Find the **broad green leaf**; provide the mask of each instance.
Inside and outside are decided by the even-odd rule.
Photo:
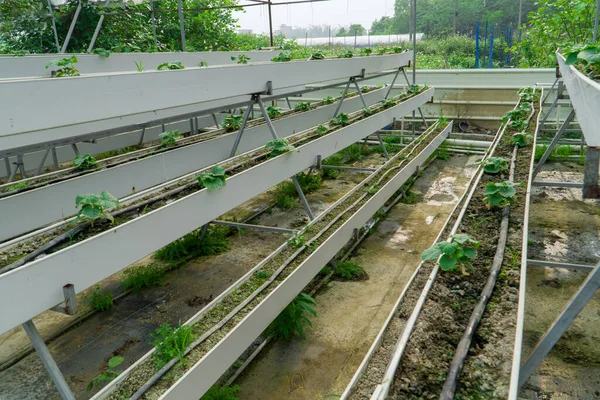
[[[202,182],[205,188],[206,187],[209,191],[213,191],[218,189],[224,186],[224,182],[220,179],[217,177],[215,177],[208,175]]]
[[[463,247],[462,251],[464,256],[468,257],[470,259],[474,259],[477,255],[477,250],[473,249],[475,248],[467,247]]]
[[[509,198],[513,197],[517,193],[515,188],[513,186],[503,185],[498,187],[498,193],[504,197],[508,197]]]
[[[109,369],[110,368],[114,368],[121,364],[124,360],[124,357],[120,356],[115,356],[111,358],[110,358],[108,362]]]
[[[484,191],[484,194],[489,195],[495,194],[499,192],[499,188],[493,183],[489,183],[491,184],[487,184]]]
[[[439,262],[440,268],[445,271],[447,271],[452,270],[455,266],[457,262],[457,260],[447,255],[443,255],[440,259]]]
[[[591,64],[600,61],[600,54],[597,49],[590,49],[579,52],[578,56],[578,59],[585,60],[586,62]]]
[[[428,249],[427,249],[421,253],[421,260],[425,261],[426,260],[436,260],[443,254],[440,248],[436,246],[434,246]]]
[[[452,237],[455,242],[459,244],[463,244],[473,239],[467,234],[456,234],[452,236]]]
[[[225,176],[225,170],[223,167],[219,166],[214,166],[211,170],[211,174],[215,176]]]
[[[78,206],[81,204],[91,204],[96,195],[92,194],[78,194],[75,200],[76,206]]]
[[[85,205],[84,204],[80,212],[83,216],[89,219],[94,219],[98,218],[102,212],[100,208],[89,205]]]
[[[456,250],[456,246],[451,243],[444,241],[442,242],[436,244],[436,245],[444,254],[448,255],[452,255]]]

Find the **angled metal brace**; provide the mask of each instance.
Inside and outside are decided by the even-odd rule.
[[[403,69],[401,66],[396,72],[392,81],[390,85],[384,98],[387,99],[391,93],[391,92],[399,74]]]
[[[362,103],[364,108],[368,108],[368,106],[366,102],[362,92],[356,80],[353,81],[353,82],[357,91],[358,92]]]
[[[219,129],[220,128],[219,123],[218,121],[215,113],[212,113],[213,120],[217,129]]]
[[[545,152],[536,166],[532,174],[532,182],[536,177],[540,171],[544,163],[546,162],[552,151],[557,144],[567,128],[570,123],[574,118],[575,114],[575,110],[573,108],[570,113],[567,117],[559,130],[553,139],[551,143]]]
[[[79,156],[80,154],[79,150],[76,143],[73,143],[72,142],[71,147],[74,152],[75,156]]]
[[[57,156],[56,147],[52,147],[51,150],[52,157],[53,161],[54,168],[57,169],[59,168],[59,165]]]
[[[558,102],[562,96],[564,89],[564,85],[562,81],[562,80],[557,79],[558,82],[557,95],[548,111],[546,113],[540,122],[539,126],[543,128],[548,118],[556,107],[558,103]],[[548,94],[549,96],[550,92],[550,90]]]
[[[304,207],[310,219],[310,220],[314,220],[314,216],[309,205],[297,178],[296,176],[293,176],[292,179],[293,182],[297,192]]]
[[[75,290],[73,284],[68,284],[64,286],[63,285],[64,305],[58,305],[50,309],[53,311],[63,313],[69,315],[75,315],[77,312],[77,304]]]
[[[71,37],[72,34],[78,19],[80,13],[82,8],[82,1],[80,0],[78,2],[78,6],[75,12],[73,19],[71,23],[66,37],[62,47],[60,51],[60,53],[65,53],[66,50],[70,41]]]
[[[60,53],[60,45],[57,32],[56,23],[52,6],[51,0],[47,0],[49,12],[51,17],[56,47],[58,52]]]
[[[429,127],[427,121],[426,121],[423,113],[420,107],[418,107],[418,110],[422,120],[426,128],[428,128]],[[403,67],[399,68],[402,72],[407,83],[408,87],[412,86],[405,71]],[[414,121],[414,116],[415,114],[413,110],[413,119]],[[414,122],[413,124],[413,132],[414,130]]]
[[[36,170],[35,176],[41,175],[40,174],[42,169],[49,154],[51,150],[50,146],[49,148],[47,148]]]
[[[548,98],[556,85],[560,78],[558,77],[557,77],[551,87],[546,94],[543,100],[542,99],[542,104],[545,104]]]
[[[89,46],[87,50],[88,53],[92,52],[99,33],[103,23],[104,19],[104,14],[101,14]],[[104,5],[104,7],[108,7],[110,4],[111,0],[107,0]]]
[[[146,128],[144,128],[146,127],[142,128],[142,130],[138,144],[140,146],[142,145],[144,140]]]
[[[5,157],[4,160],[5,164],[5,168],[7,175],[7,179],[10,179],[11,175],[12,168],[11,167],[9,157]]]
[[[538,342],[526,360],[521,367],[519,375],[519,386],[522,386],[539,366],[543,360],[570,326],[574,320],[584,307],[593,297],[600,287],[600,263],[593,269],[558,317],[555,319],[550,327]]]
[[[248,121],[250,115],[250,111],[255,103],[257,95],[252,95],[252,97],[248,104],[244,115],[243,120],[235,140],[234,144],[230,153],[230,157],[234,157],[236,153],[244,131]],[[215,119],[216,121],[216,116]]]
[[[355,78],[350,78],[346,84],[345,88],[341,96],[333,116],[334,119],[338,114],[342,106],[344,100],[346,96],[349,89],[350,85],[354,79]]]
[[[377,131],[376,136],[379,142],[383,152],[387,160],[391,159],[390,158],[390,157],[385,146],[385,144],[379,132],[378,133]]]
[[[209,224],[205,224],[202,229],[202,231],[199,238],[200,241],[204,241],[205,238],[209,227]]]

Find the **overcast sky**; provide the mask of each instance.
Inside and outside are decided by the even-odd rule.
[[[332,0],[328,1],[291,5],[273,6],[273,27],[275,31],[282,24],[297,26],[319,25],[347,26],[353,23],[361,24],[368,29],[374,20],[386,15],[393,16],[394,0]],[[235,15],[242,29],[252,29],[255,33],[268,32],[269,28],[268,21],[268,12],[266,6],[247,7],[245,13],[236,12]],[[272,0],[278,2],[285,0]]]

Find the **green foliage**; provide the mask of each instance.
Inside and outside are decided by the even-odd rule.
[[[526,118],[532,111],[532,104],[529,102],[522,102],[517,108],[508,112],[503,116],[502,120],[505,122],[509,120],[522,120]]]
[[[452,157],[451,156],[450,152],[448,150],[448,145],[444,143],[442,143],[438,148],[438,150],[436,152],[437,158],[441,160],[447,160]]]
[[[304,324],[312,328],[312,324],[306,314],[316,316],[317,314],[314,308],[316,301],[310,296],[304,293],[300,293],[275,319],[267,330],[276,337],[288,340],[294,336],[298,336],[303,339],[305,338],[304,329]]]
[[[220,166],[213,166],[209,173],[202,173],[196,178],[199,183],[204,187],[210,191],[214,191],[226,185],[226,176],[225,169]]]
[[[254,274],[257,278],[262,279],[267,279],[272,275],[267,272],[263,271],[258,271]]]
[[[224,119],[221,124],[221,126],[230,132],[232,131],[239,130],[241,126],[243,117],[242,115],[228,114]]]
[[[395,54],[402,53],[403,51],[402,47],[398,46],[395,46],[391,48],[391,52]]]
[[[113,296],[111,292],[107,291],[101,291],[99,285],[97,285],[94,290],[91,294],[89,300],[89,304],[94,310],[101,311],[105,311],[111,308],[113,304]]]
[[[136,67],[137,71],[138,72],[142,72],[144,71],[143,64],[142,60],[138,61],[140,62],[135,62]]]
[[[375,50],[378,55],[384,55],[390,50],[386,47],[380,47]]]
[[[290,52],[286,51],[278,53],[278,56],[274,57],[271,61],[276,62],[288,62],[292,60]]]
[[[363,108],[363,116],[368,117],[372,115],[372,110],[369,108]]]
[[[54,66],[58,67],[56,71],[55,77],[76,76],[80,76],[79,70],[74,66],[78,61],[77,56],[73,54],[73,56],[56,60],[53,60],[46,65],[45,68],[54,67]]]
[[[12,185],[8,186],[7,190],[10,192],[13,191],[15,191],[26,188],[30,186],[30,183],[28,182],[19,182]]]
[[[413,95],[415,95],[419,93],[421,89],[422,88],[418,85],[415,85],[411,84],[408,89],[407,92]]]
[[[334,275],[338,278],[342,280],[364,280],[367,276],[367,272],[356,263],[349,261],[345,261],[343,262],[338,262],[336,270]]]
[[[200,60],[199,66],[200,68],[207,67],[208,67],[208,65],[207,61],[203,60],[201,62]]]
[[[526,129],[527,125],[528,124],[524,121],[519,119],[513,119],[508,122],[508,126],[513,129],[516,130],[522,131],[522,130]]]
[[[309,111],[311,108],[311,103],[309,102],[300,102],[296,104],[294,108],[294,111],[303,111],[301,112]]]
[[[518,92],[518,95],[522,101],[531,103],[539,99],[541,93],[540,91],[536,91],[533,87],[523,87],[525,88],[520,88]]]
[[[506,159],[499,157],[489,157],[489,158],[479,163],[478,165],[482,165],[485,172],[491,174],[496,174],[501,173],[508,171],[509,167],[509,163]]]
[[[120,373],[114,369],[124,362],[124,358],[120,356],[113,356],[108,361],[108,369],[104,372],[93,379],[86,387],[86,391],[90,391],[100,386],[104,383],[109,382],[115,379]]]
[[[222,386],[218,384],[213,386],[202,396],[200,400],[239,400],[238,394],[240,387],[236,385],[232,386]]]
[[[318,51],[313,52],[310,57],[309,60],[324,60],[325,58],[324,52],[320,50],[316,50]]]
[[[296,175],[296,177],[300,186],[305,194],[309,194],[314,192],[319,189],[322,185],[322,179],[320,175],[315,173],[308,174],[300,173]],[[295,193],[295,186],[294,191]]]
[[[250,57],[245,54],[241,54],[236,57],[234,56],[231,57],[232,62],[233,61],[237,60],[237,64],[248,64],[248,60],[249,62],[251,59]]]
[[[328,129],[323,124],[319,124],[316,129],[316,133],[320,135],[322,135],[328,132]]]
[[[329,96],[328,96],[322,100],[323,104],[327,105],[332,104],[336,101],[335,100],[333,97]]]
[[[167,262],[178,262],[193,257],[214,255],[219,254],[228,250],[229,241],[226,234],[226,228],[210,227],[207,231],[202,241],[201,239],[201,229],[185,235],[181,238],[174,241],[155,252],[154,257],[159,260]]]
[[[383,106],[384,109],[388,109],[395,106],[396,104],[396,102],[392,99],[382,99],[381,102]]]
[[[108,58],[110,55],[110,51],[107,50],[103,48],[97,48],[93,50],[93,54],[99,55],[100,57],[104,58]]]
[[[338,58],[353,58],[354,56],[354,52],[351,50],[347,50],[344,52],[339,54]]]
[[[270,152],[268,156],[272,158],[291,151],[295,150],[295,147],[289,143],[287,139],[275,139],[266,143],[265,149]]]
[[[114,223],[114,219],[108,211],[110,209],[119,207],[119,200],[107,191],[102,191],[100,195],[92,194],[85,194],[77,195],[75,201],[76,207],[81,207],[74,222],[75,223],[83,220],[85,221],[89,220],[93,226],[94,222],[99,218],[104,217]]]
[[[331,125],[340,126],[347,126],[350,122],[350,117],[345,113],[340,113],[339,115],[333,118],[329,121]]]
[[[462,273],[466,274],[466,267],[473,268],[471,262],[477,255],[477,249],[479,246],[479,242],[473,239],[469,235],[463,234],[451,235],[452,242],[443,241],[437,243],[428,249],[422,252],[421,257],[422,261],[429,260],[439,260],[440,268],[445,271],[453,271],[460,269]]]
[[[280,191],[277,191],[275,195],[275,204],[282,210],[287,210],[295,208],[297,204],[294,196],[286,194]]]
[[[517,192],[516,191],[515,187],[520,184],[508,181],[505,181],[500,183],[491,183],[487,184],[485,188],[484,193],[486,195],[483,199],[488,209],[496,207],[496,208],[500,208],[512,203]]]
[[[145,266],[135,266],[125,270],[122,285],[126,290],[131,290],[135,293],[139,292],[141,289],[150,287],[163,286],[165,285],[165,269],[159,265],[152,265]]]
[[[295,231],[292,237],[293,238],[288,239],[287,242],[288,244],[297,249],[307,245],[307,241],[304,235],[299,234]]]
[[[370,56],[372,54],[373,50],[370,48],[365,48],[361,49],[361,55],[364,56]]]
[[[270,119],[278,117],[282,115],[282,109],[279,107],[273,106],[269,106],[267,109],[267,113]]]
[[[523,147],[528,145],[531,144],[533,137],[525,132],[519,132],[512,135],[512,143],[520,147]]]
[[[172,61],[170,62],[165,62],[158,65],[157,69],[160,70],[180,70],[185,69],[185,68],[180,61]]]
[[[176,140],[180,137],[180,132],[177,130],[170,130],[159,134],[159,137],[161,141],[160,147],[164,148],[169,147],[175,146],[177,144]]]
[[[76,156],[73,161],[73,167],[80,170],[84,170],[96,168],[98,167],[98,164],[96,160],[91,154],[87,153],[85,154]]]
[[[593,44],[587,44],[583,45],[576,45],[572,46],[565,51],[566,63],[568,65],[575,65],[584,73],[594,79],[600,79],[600,46]]]
[[[174,358],[178,358],[183,363],[185,363],[184,355],[186,349],[194,340],[194,335],[191,326],[180,324],[174,327],[169,324],[164,324],[157,328],[155,332],[150,334],[151,339],[150,344],[156,348],[155,359],[157,366],[162,367]]]

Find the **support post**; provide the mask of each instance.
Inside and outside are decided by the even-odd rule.
[[[155,48],[158,48],[158,45],[156,31],[156,23],[155,19],[154,2],[153,0],[150,0],[151,16],[151,21],[153,33],[153,37]]]
[[[368,108],[368,106],[366,102],[362,92],[356,80],[354,80],[354,84],[358,92],[362,103],[364,108]]]
[[[596,147],[591,147],[587,146],[584,170],[583,193],[583,199],[595,199],[600,198],[600,188],[598,181],[600,158],[600,148]]]
[[[143,127],[142,130],[138,144],[138,146],[141,146],[143,143],[145,135],[146,127]]]
[[[402,69],[403,71],[403,67],[400,67],[395,74],[390,86],[388,89],[384,98],[387,99],[391,93],[391,92],[399,74]]]
[[[73,284],[68,284],[63,286],[64,305],[60,304],[52,308],[51,310],[57,312],[63,313],[69,315],[75,315],[77,312],[77,306],[75,289]]]
[[[268,0],[268,8],[269,22],[270,42],[270,46],[273,47],[274,47],[273,33],[272,16],[272,1],[270,0]]]
[[[208,230],[209,225],[208,223],[203,226],[199,239],[200,241],[204,241],[205,238]]]
[[[261,112],[270,131],[272,136],[274,139],[278,139],[278,136],[267,111],[261,98],[259,94],[256,97],[256,103],[258,103]],[[253,109],[253,105],[251,105],[250,108]]]
[[[420,107],[418,107],[418,110],[422,120],[426,128],[428,128],[428,124]],[[410,86],[410,82],[404,69],[405,68],[401,68],[406,81],[409,86]],[[414,110],[412,114],[413,120],[413,139],[415,135],[414,132],[414,127],[415,113]],[[413,69],[413,85],[415,81],[415,72]]]
[[[53,11],[51,0],[47,0],[48,6],[49,11],[52,22],[53,31],[55,40],[55,44],[57,49],[57,52],[60,52],[60,45],[57,32],[56,23]]]
[[[335,118],[338,114],[342,106],[344,100],[346,96],[349,89],[349,87],[353,79],[351,78],[350,78],[347,83],[345,88],[342,94],[337,107],[333,115],[333,118]]]
[[[74,152],[75,156],[79,156],[80,154],[79,150],[76,144],[77,143],[72,143],[71,145],[72,149]]]
[[[50,152],[51,148],[47,148],[39,164],[38,163],[38,167],[36,170],[35,176],[36,176],[40,175],[41,171]]]
[[[376,135],[377,137],[383,152],[387,160],[391,159],[390,158],[390,157],[385,146],[385,144],[379,132],[377,132]]]
[[[21,174],[21,179],[25,179],[26,177],[24,166],[23,154],[20,154],[18,155],[17,156],[17,160],[16,165],[19,170],[20,170]]]
[[[82,6],[82,4],[81,0],[78,1],[78,6],[75,12],[73,19],[71,23],[66,37],[62,47],[60,53],[65,53],[65,52],[68,47],[69,42],[75,26],[77,22]]]
[[[310,219],[310,220],[314,220],[314,216],[309,205],[301,187],[295,175],[291,178],[293,182],[297,192],[304,207]]]
[[[182,0],[178,0],[178,5],[179,21],[181,37],[182,47],[182,51],[186,53],[186,41],[184,25],[183,9],[182,4]]]
[[[569,327],[577,316],[600,288],[600,264],[598,264],[586,279],[558,317],[554,320],[551,326],[542,337],[536,345],[520,369],[519,378],[519,386],[523,385],[537,368]]]
[[[567,117],[559,130],[556,135],[536,166],[532,174],[532,181],[534,180],[551,153],[554,148],[566,130],[566,129],[575,116],[575,110],[573,109]]]
[[[230,158],[234,157],[242,137],[244,131],[248,121],[250,115],[250,111],[254,104],[256,97],[257,96],[253,95],[251,101],[249,102],[244,115],[243,120],[235,140],[234,144],[230,153]],[[216,116],[215,119],[216,121]]]
[[[92,52],[100,30],[104,20],[105,15],[103,14],[102,14],[99,19],[89,46],[87,50],[88,53]],[[111,0],[107,0],[105,4],[104,3],[104,7],[108,7],[110,4]]]
[[[218,120],[216,116],[217,115],[213,113],[212,115],[213,121],[214,122],[217,129],[219,129],[220,128]]]
[[[4,160],[5,164],[5,168],[7,175],[7,179],[10,179],[11,175],[12,168],[11,167],[9,157],[5,157]]]
[[[479,59],[480,53],[479,55],[480,29],[480,23],[476,21],[475,38],[475,68],[478,69],[479,67]]]
[[[57,169],[59,168],[58,160],[57,156],[56,147],[52,147],[51,151],[53,162],[54,168]]]
[[[75,400],[75,398],[71,391],[55,361],[52,357],[42,338],[34,324],[31,320],[27,320],[22,326],[27,334],[43,364],[54,383],[61,396],[65,400]]]

